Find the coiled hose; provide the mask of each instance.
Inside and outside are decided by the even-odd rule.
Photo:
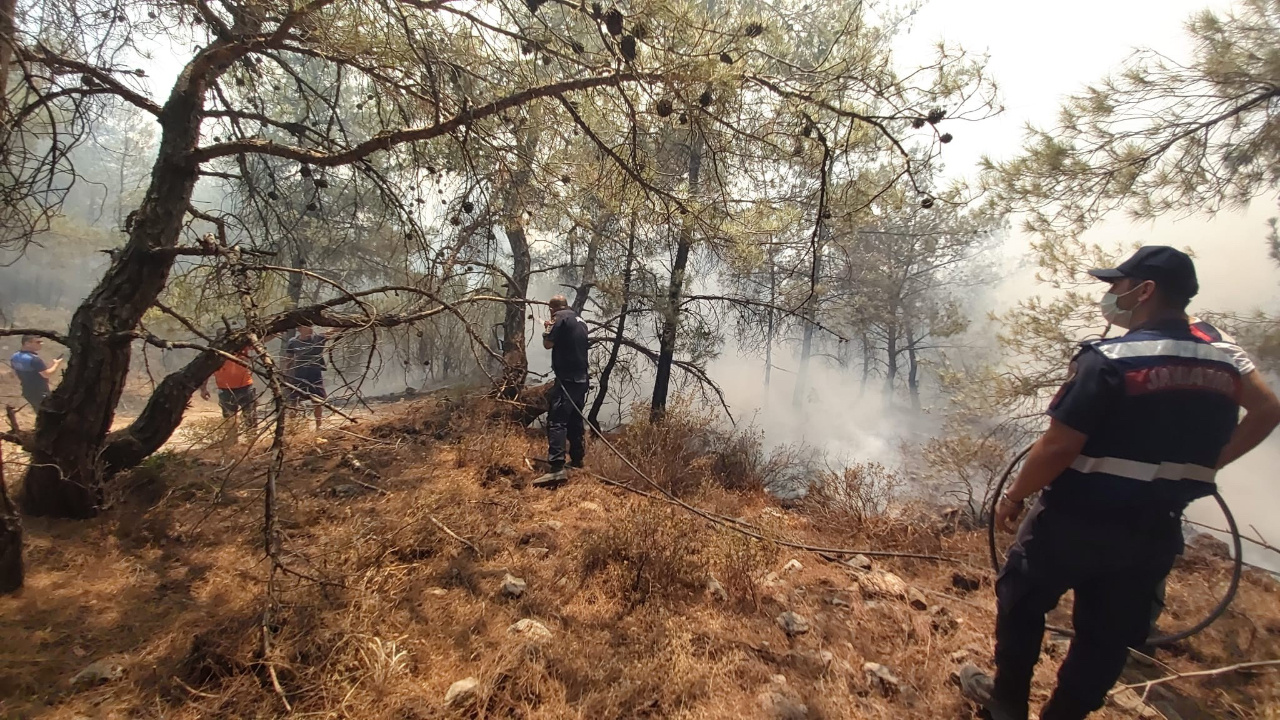
[[[1213,495],[1226,520],[1231,535],[1234,554],[1234,565],[1229,584],[1224,595],[1206,617],[1194,625],[1181,631],[1149,638],[1146,644],[1154,646],[1168,645],[1190,637],[1202,631],[1224,614],[1237,593],[1243,571],[1242,542],[1235,519],[1221,495],[1216,490]],[[988,522],[988,537],[990,557],[994,571],[998,573],[1002,564],[996,542],[996,516],[995,507],[1013,471],[1029,452],[1032,446],[1028,446],[1019,452],[1009,464],[995,487]],[[1075,634],[1070,630],[1062,628],[1050,628],[1056,632],[1070,637]]]

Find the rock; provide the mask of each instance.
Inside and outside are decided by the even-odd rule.
[[[945,606],[939,605],[934,607],[930,610],[931,620],[931,626],[934,631],[941,634],[947,634],[955,630],[960,623],[959,619],[955,618]]]
[[[863,670],[868,680],[873,686],[877,686],[886,697],[896,694],[900,690],[901,682],[892,672],[889,668],[879,663],[868,662],[863,665]]]
[[[726,602],[729,598],[726,590],[720,582],[715,577],[709,577],[707,583],[706,589],[713,599],[719,602]]]
[[[980,578],[969,575],[959,572],[954,572],[952,578],[952,586],[964,592],[970,592],[975,591],[981,588],[982,582]]]
[[[861,554],[857,554],[845,562],[846,565],[855,569],[863,571],[869,571],[874,567],[871,559],[865,555]]]
[[[765,576],[761,583],[762,587],[766,589],[771,589],[782,584],[782,582],[779,576],[776,572],[771,572]]]
[[[1231,559],[1231,551],[1227,543],[1208,533],[1200,532],[1186,542],[1186,548],[1187,554],[1193,554],[1227,560]]]
[[[444,701],[447,707],[459,707],[470,703],[475,700],[477,693],[479,682],[475,677],[468,677],[461,680],[454,682],[447,690]]]
[[[563,523],[559,521],[555,520],[548,520],[541,523],[544,526],[554,531],[558,531],[562,529]]]
[[[432,588],[427,591],[429,594],[437,596],[444,596],[448,595],[448,590],[444,588],[436,587],[437,588]]]
[[[497,534],[505,537],[510,537],[518,535],[518,532],[511,526],[505,523],[498,525],[496,532]]]
[[[960,664],[966,661],[969,656],[969,649],[961,649],[951,653],[948,657],[949,661],[954,664]]]
[[[864,598],[869,599],[904,599],[907,595],[907,585],[901,578],[892,573],[884,571],[871,571],[857,578],[858,584]]]
[[[834,660],[834,655],[831,651],[827,650],[823,650],[819,652],[819,657],[822,662],[824,666],[829,666]]]
[[[788,573],[797,572],[803,569],[803,565],[796,559],[791,559],[783,566],[782,571],[784,573]]]
[[[352,453],[345,453],[341,459],[339,464],[352,470],[361,475],[368,475],[380,479],[378,473],[367,467]]]
[[[534,643],[539,643],[547,641],[552,638],[552,633],[544,624],[532,619],[526,618],[520,620],[513,624],[508,628],[508,634],[516,636],[526,641]]]
[[[919,611],[925,611],[930,607],[927,599],[923,592],[914,587],[907,588],[907,598],[912,608]]]
[[[810,628],[808,621],[802,616],[790,611],[786,611],[777,616],[776,622],[788,636],[794,636],[803,634],[808,632]]]
[[[783,686],[787,685],[787,679],[785,675],[779,674],[775,674],[770,677],[770,682],[776,685]]]
[[[366,489],[358,485],[347,483],[338,484],[328,488],[324,493],[329,497],[343,499],[351,498],[359,496],[366,492]]]
[[[852,606],[848,600],[838,595],[833,595],[827,599],[827,602],[834,607],[843,608],[848,608]]]
[[[1145,703],[1141,697],[1134,690],[1126,688],[1110,695],[1109,700],[1111,704],[1123,710],[1128,716],[1149,719],[1163,718],[1162,714]]]
[[[580,503],[578,507],[584,511],[597,512],[603,512],[602,506],[597,503],[590,501],[585,501]]]
[[[513,598],[519,598],[524,594],[527,588],[527,584],[525,580],[514,576],[508,573],[504,577],[500,592],[503,596]]]
[[[114,681],[124,677],[126,671],[124,665],[119,662],[119,657],[109,656],[91,663],[79,672],[71,680],[72,687],[87,687]]]
[[[809,709],[805,704],[778,691],[767,691],[758,694],[758,701],[767,718],[774,720],[806,720],[809,716]]]
[[[549,555],[551,549],[543,547],[528,547],[525,552],[534,559],[543,559]]]

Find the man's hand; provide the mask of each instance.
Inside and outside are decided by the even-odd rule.
[[[553,325],[554,324],[552,320],[544,320],[543,323],[544,327],[544,331],[550,331]]]
[[[1018,529],[1018,520],[1022,513],[1023,509],[1023,503],[1011,501],[1002,495],[996,506],[996,524],[999,529],[1007,533],[1016,533]]]
[[[44,379],[50,379],[61,365],[63,358],[57,358],[44,370],[39,373]]]
[[[203,400],[209,400],[211,396],[209,391],[207,387],[200,387],[200,395]]]

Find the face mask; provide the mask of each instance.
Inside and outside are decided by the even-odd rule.
[[[1105,294],[1099,303],[1099,309],[1104,318],[1109,324],[1126,329],[1131,327],[1133,311],[1137,306],[1128,310],[1119,309],[1118,302],[1120,298],[1131,294],[1140,289],[1141,285],[1127,292],[1119,295],[1109,292]]]

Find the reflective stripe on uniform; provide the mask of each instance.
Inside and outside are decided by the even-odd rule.
[[[1226,362],[1231,362],[1224,351],[1208,343],[1186,340],[1162,339],[1101,344],[1093,346],[1110,359],[1115,359],[1160,356],[1167,356]]]
[[[1082,473],[1103,473],[1143,481],[1150,481],[1159,479],[1176,480],[1192,480],[1211,483],[1215,482],[1216,470],[1205,466],[1188,463],[1167,462],[1156,464],[1115,457],[1092,457],[1080,455],[1071,464],[1071,468]]]

